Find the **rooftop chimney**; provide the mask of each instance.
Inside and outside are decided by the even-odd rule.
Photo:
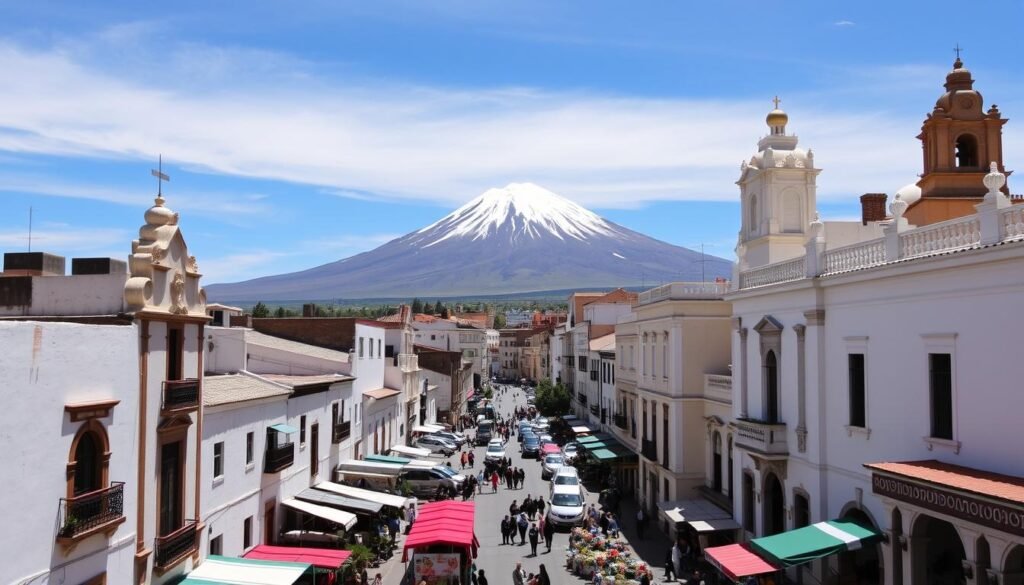
[[[874,222],[886,220],[886,205],[887,195],[884,193],[868,193],[861,196],[860,199],[862,206],[862,225],[867,225],[868,222]]]
[[[114,274],[127,274],[127,262],[110,258],[72,258],[72,275],[91,275]]]
[[[65,257],[41,252],[15,252],[4,254],[4,276],[65,276]]]
[[[302,311],[302,315],[304,318],[317,317],[317,306],[312,303],[303,304]]]

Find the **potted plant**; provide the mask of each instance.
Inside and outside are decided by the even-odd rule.
[[[75,532],[79,522],[76,516],[70,515],[66,517],[66,518],[64,523],[59,532],[60,537],[69,537],[73,536]]]

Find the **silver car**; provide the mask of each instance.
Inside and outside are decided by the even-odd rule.
[[[565,464],[563,456],[559,454],[549,454],[544,457],[542,465],[541,479],[546,480],[554,476]]]

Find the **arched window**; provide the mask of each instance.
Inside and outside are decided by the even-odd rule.
[[[728,483],[727,481],[728,493],[731,497],[733,493],[734,480],[733,461],[733,439],[731,434],[727,441],[728,468],[727,471]]]
[[[777,359],[774,351],[769,350],[765,357],[764,364],[765,406],[765,418],[768,423],[777,423],[779,419],[778,369]]]
[[[955,148],[956,166],[959,168],[974,168],[978,167],[978,147],[977,140],[974,135],[964,133],[957,138]]]
[[[749,212],[748,229],[751,234],[756,234],[758,230],[757,196],[752,194],[750,197]]]
[[[722,441],[720,432],[715,431],[713,437],[713,490],[716,492],[722,492]]]
[[[103,456],[101,443],[93,432],[86,432],[79,439],[75,452],[74,495],[79,495],[97,490],[102,487],[102,476],[101,463]]]

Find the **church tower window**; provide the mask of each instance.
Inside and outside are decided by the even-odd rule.
[[[750,214],[748,227],[750,234],[756,234],[758,230],[757,201],[757,195],[752,194],[750,198]]]
[[[978,157],[978,147],[977,140],[971,133],[965,133],[958,137],[956,141],[955,148],[956,163],[958,168],[976,168],[979,166]]]

